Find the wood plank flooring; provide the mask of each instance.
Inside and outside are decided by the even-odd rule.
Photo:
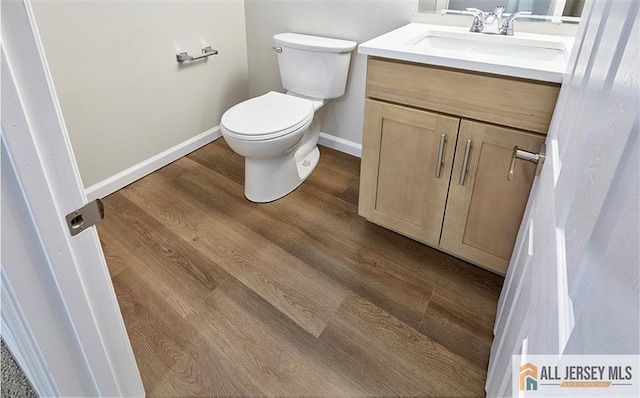
[[[282,200],[267,204],[252,204],[243,197],[244,159],[231,151],[222,138],[105,198],[106,217],[98,230],[123,316],[148,396],[483,396],[496,307],[502,278],[370,223],[357,215],[359,159],[322,147],[320,165],[302,186]]]

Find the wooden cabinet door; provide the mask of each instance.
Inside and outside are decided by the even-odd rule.
[[[437,246],[439,241],[452,166],[459,120],[458,118],[447,117],[428,112],[370,100],[366,100],[361,171],[359,214],[373,222],[428,244]],[[440,141],[443,140],[440,173],[436,176],[439,160]]]
[[[499,273],[505,275],[535,174],[536,164],[518,159],[516,163],[514,178],[510,181],[507,180],[514,145],[524,150],[538,153],[544,137],[532,134],[462,119],[458,140],[456,155],[440,245],[443,250]],[[465,179],[461,181],[466,147],[470,140],[470,148]]]

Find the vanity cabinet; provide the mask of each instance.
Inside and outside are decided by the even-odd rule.
[[[515,163],[514,178],[507,181],[514,146],[530,152],[539,152],[553,112],[560,85],[372,58],[369,57],[361,171],[359,213],[370,221],[498,273],[505,274],[535,174],[536,164],[520,160]]]

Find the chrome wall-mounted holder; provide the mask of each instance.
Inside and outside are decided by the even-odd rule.
[[[546,147],[545,142],[541,143],[540,153],[534,153],[518,149],[518,146],[514,146],[509,171],[507,177],[508,181],[512,180],[514,176],[515,165],[517,159],[520,159],[532,162],[537,164],[535,175],[539,176],[545,160],[546,158]]]
[[[190,62],[205,58],[214,55],[218,55],[218,50],[212,49],[211,45],[202,48],[202,55],[194,56],[196,57],[190,55],[186,52],[181,52],[176,55],[176,59],[178,63],[186,62]]]

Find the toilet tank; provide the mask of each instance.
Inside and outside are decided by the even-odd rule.
[[[309,97],[323,99],[330,99],[342,96],[345,91],[351,55],[357,44],[357,42],[329,38],[290,33],[281,33],[273,37],[278,53],[278,61],[282,83],[285,89],[294,93]]]

